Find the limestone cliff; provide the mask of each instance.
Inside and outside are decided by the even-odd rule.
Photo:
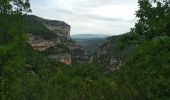
[[[47,56],[51,59],[53,59],[60,62],[65,64],[68,65],[72,64],[71,54],[67,53],[61,53],[57,54],[53,55],[55,54]]]
[[[66,23],[61,21],[44,19],[36,16],[28,16],[27,19],[28,26],[27,30],[29,38],[29,43],[34,49],[35,50],[40,51],[46,54],[51,59],[57,61],[55,62],[60,62],[65,64],[68,65],[72,64],[72,60],[73,61],[75,62],[74,58],[75,59],[78,61],[76,62],[81,62],[79,58],[82,58],[86,56],[82,48],[73,41],[70,37],[70,32],[71,26]],[[81,51],[83,51],[83,53],[79,54],[77,54],[74,52],[78,49]],[[76,57],[80,57],[77,59]],[[76,56],[75,58],[75,54]]]
[[[101,64],[106,72],[111,72],[116,70],[119,69],[119,65],[120,66],[122,62],[121,63],[122,59],[119,51],[119,44],[120,40],[119,42],[121,36],[115,36],[107,38],[105,42],[98,47],[96,51],[94,56],[94,60],[98,63]]]
[[[102,65],[103,65],[104,69],[108,72],[112,72],[113,71],[118,70],[121,64],[126,61],[126,60],[133,51],[136,44],[136,41],[132,40],[135,38],[133,36],[130,32],[128,33],[116,36],[114,36],[107,38],[105,42],[98,47],[96,51],[94,56],[93,57],[95,61]]]
[[[49,48],[55,45],[55,42],[54,41],[46,40],[42,39],[44,38],[37,37],[31,34],[28,34],[29,37],[29,41],[28,41],[30,45],[35,49],[33,50],[44,51]]]
[[[69,40],[70,38],[70,29],[71,29],[70,25],[69,25],[66,23],[61,21],[53,20],[49,20],[41,18],[39,18],[40,22],[46,27],[50,30],[57,34],[59,36],[63,36],[68,38]]]

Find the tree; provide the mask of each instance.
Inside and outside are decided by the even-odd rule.
[[[117,94],[119,99],[126,100],[168,100],[169,98],[170,88],[169,84],[170,84],[169,76],[170,68],[169,64],[170,60],[170,4],[169,0],[140,0],[138,1],[139,5],[139,9],[136,13],[136,17],[138,17],[138,21],[135,25],[135,28],[132,29],[132,36],[137,36],[136,40],[139,41],[138,44],[133,51],[133,52],[130,57],[129,56],[121,67],[119,71],[115,74],[117,86]]]
[[[156,36],[160,36],[165,35],[169,36],[170,34],[169,28],[170,20],[170,4],[169,0],[140,0],[138,1],[139,5],[139,9],[136,13],[136,17],[138,18],[138,22],[135,24],[135,28],[132,29],[132,30],[136,35],[137,33],[140,37],[144,37],[144,39],[150,39]]]
[[[24,29],[22,28],[23,26],[23,22],[22,17],[23,17],[22,15],[26,14],[26,13],[31,11],[30,8],[29,0],[1,0],[0,3],[0,27],[1,25],[0,30],[0,44],[4,44],[9,42],[10,41],[11,41],[17,37],[15,36],[21,36],[21,33],[24,33],[20,30]]]
[[[24,27],[25,27],[24,20],[24,15],[28,12],[30,11],[30,7],[29,0],[0,0],[0,65],[1,77],[0,75],[1,83],[1,91],[0,93],[3,100],[10,99],[16,99],[17,95],[13,96],[16,93],[22,93],[20,90],[21,86],[17,88],[17,84],[18,84],[22,83],[19,81],[23,78],[18,76],[25,76],[24,71],[25,71],[26,63],[26,58],[23,56],[24,52],[23,50],[25,46],[25,39],[24,32],[25,34]],[[16,92],[16,91],[20,91],[21,92]]]
[[[169,66],[170,58],[170,38],[165,36],[161,37],[157,37],[152,40],[146,41],[139,46],[138,47],[134,52],[132,56],[123,65],[118,73],[117,80],[118,87],[117,88],[118,95],[124,100],[168,100],[169,98],[170,88],[169,83],[170,85],[170,81],[169,79],[170,75],[168,74],[170,71],[170,64]]]

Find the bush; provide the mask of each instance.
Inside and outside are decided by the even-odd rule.
[[[119,92],[120,98],[128,100],[135,100],[133,99],[142,100],[148,99],[151,100],[159,99],[163,100],[167,100],[169,99],[170,87],[170,74],[169,76],[170,70],[170,38],[168,37],[158,37],[146,42],[142,44],[136,49],[134,53],[127,61],[122,67],[118,73],[119,73],[117,80],[118,87],[117,88]]]

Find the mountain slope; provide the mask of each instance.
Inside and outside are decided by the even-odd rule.
[[[81,47],[74,42],[70,37],[70,32],[71,26],[66,23],[61,21],[44,19],[36,16],[31,15],[26,17],[27,27],[27,31],[29,38],[29,43],[34,49],[35,50],[40,51],[44,53],[51,59],[57,61],[55,62],[60,62],[68,65],[72,64],[75,58],[75,56],[73,56],[73,52],[78,49],[82,51],[84,51]],[[85,53],[85,51],[83,54],[79,55],[76,55],[79,57],[83,57]]]
[[[105,40],[102,44],[98,46],[93,58],[95,62],[101,64],[103,66],[104,70],[109,71],[113,71],[119,68],[119,67],[133,51],[134,48],[136,44],[136,41],[134,39],[135,37],[130,33],[126,33],[126,34],[115,36],[110,37]]]
[[[109,37],[109,35],[95,34],[79,34],[75,35],[70,36],[74,39],[85,39],[98,38],[104,38]]]
[[[40,18],[36,16],[32,15],[28,15],[27,17],[26,15],[26,23],[27,25],[26,30],[27,32],[35,35],[39,37],[47,39],[51,39],[55,37],[59,37],[52,31],[51,31],[41,23],[40,22]]]
[[[74,41],[78,44],[92,53],[94,53],[99,45],[105,41],[105,38],[93,38],[83,39],[79,39],[73,38]]]

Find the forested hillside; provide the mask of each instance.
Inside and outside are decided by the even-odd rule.
[[[105,38],[96,38],[82,39],[75,39],[77,38],[73,39],[75,42],[81,46],[89,51],[89,52],[94,53],[97,49],[98,46],[102,44],[105,40]]]
[[[32,19],[31,23],[26,21],[30,19],[25,15],[31,11],[29,0],[1,0],[0,3],[0,70],[1,74],[0,79],[1,82],[0,93],[2,100],[78,100],[170,100],[170,33],[170,4],[169,0],[139,0],[138,3],[139,9],[136,13],[137,21],[134,28],[129,32],[123,35],[115,36],[109,38],[100,46],[98,48],[90,64],[69,65],[60,63],[50,59],[47,55],[52,52],[58,53],[59,51],[50,50],[45,52],[36,51],[28,42],[29,38],[28,31],[37,33],[44,39],[49,36],[48,40],[55,37],[55,34],[42,25],[37,22],[37,20]],[[113,68],[109,68],[110,60],[113,60]],[[114,61],[121,62],[118,64],[118,68],[115,68]],[[79,53],[75,51],[74,54]],[[61,43],[65,43],[63,40]],[[27,27],[31,25],[32,27]]]
[[[57,37],[57,35],[52,31],[51,31],[43,25],[42,24],[41,22],[40,24],[40,18],[36,17],[38,16],[29,15],[25,17],[26,25],[26,31],[29,33],[33,33],[31,34],[38,35],[40,37],[44,38],[51,39],[55,37]]]

